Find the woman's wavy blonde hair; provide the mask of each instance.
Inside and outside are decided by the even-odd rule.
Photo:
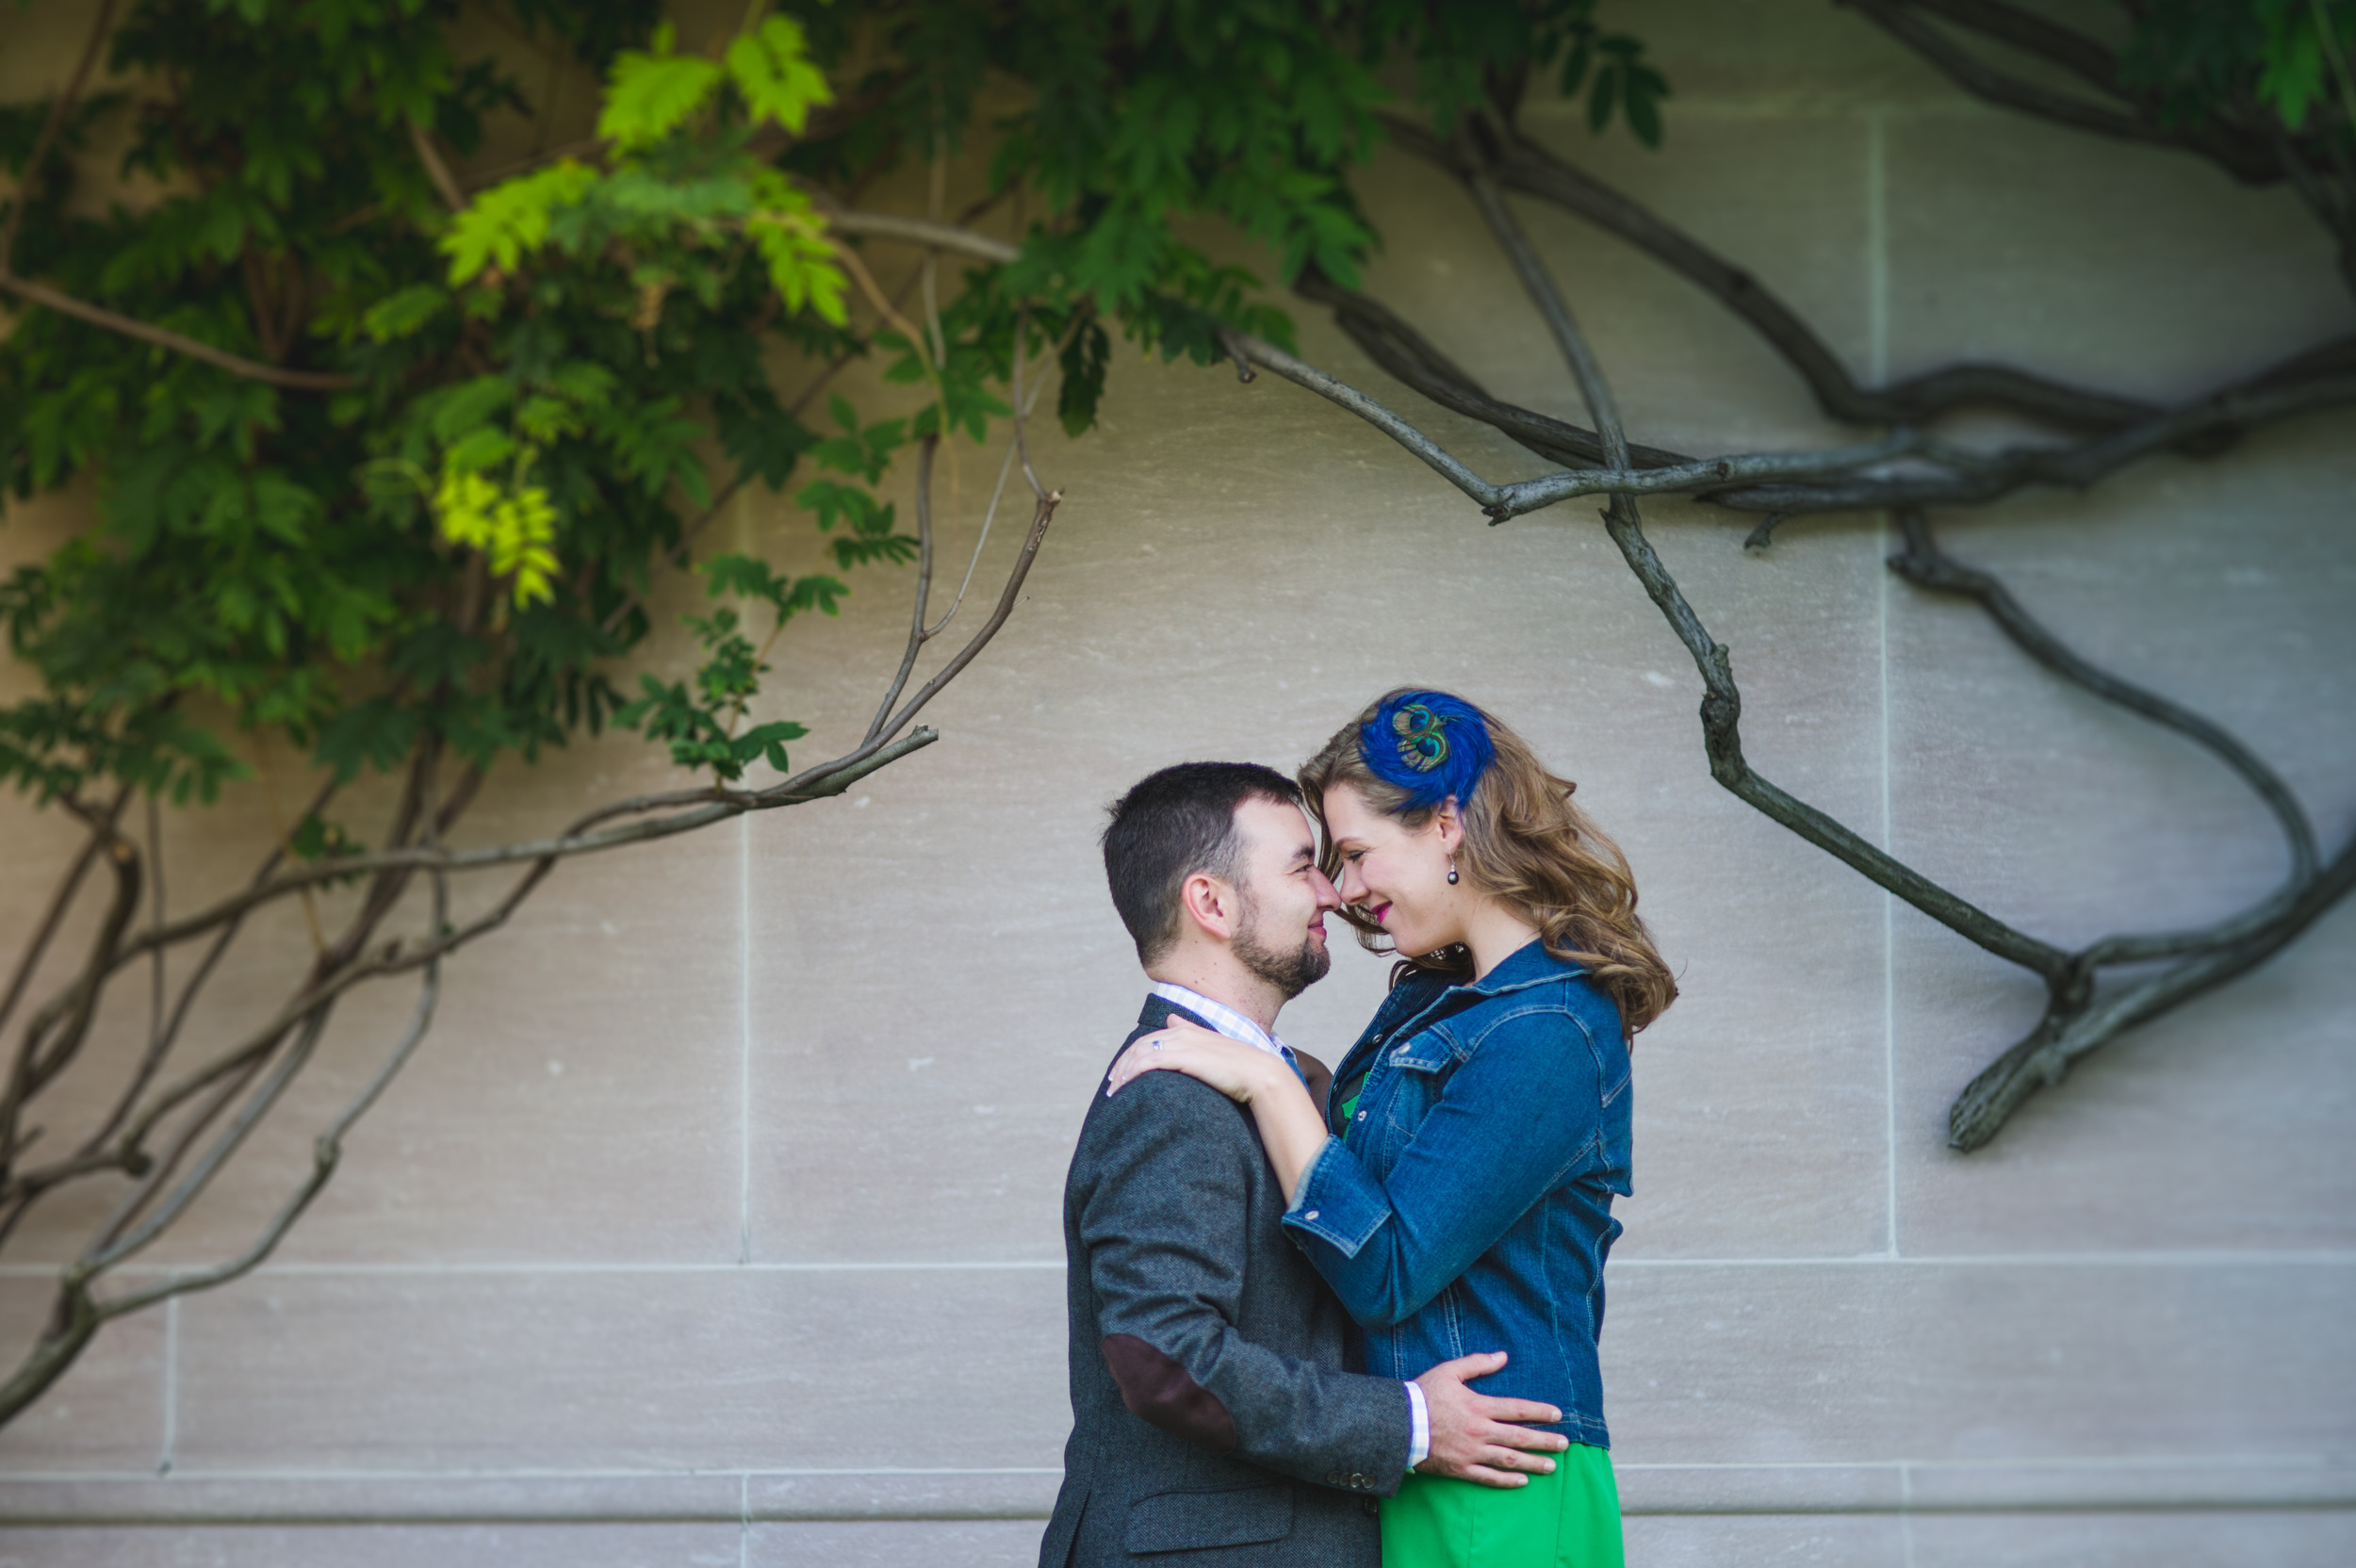
[[[1496,753],[1467,804],[1459,802],[1465,835],[1455,863],[1471,889],[1505,902],[1537,928],[1549,955],[1582,966],[1617,1004],[1629,1037],[1653,1022],[1677,997],[1677,985],[1637,913],[1637,890],[1623,852],[1571,801],[1576,783],[1550,774],[1518,734],[1481,709]],[[1405,688],[1381,698],[1322,745],[1296,776],[1325,836],[1324,871],[1338,881],[1341,864],[1322,814],[1325,792],[1346,784],[1374,808],[1414,829],[1425,826],[1438,808],[1413,808],[1406,792],[1378,776],[1365,762],[1360,744],[1361,728]],[[1462,946],[1402,957],[1416,968],[1470,975],[1471,956]],[[1388,937],[1354,906],[1340,911],[1370,952],[1394,952]]]

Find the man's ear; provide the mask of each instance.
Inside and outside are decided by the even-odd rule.
[[[1184,879],[1179,890],[1182,907],[1186,921],[1194,927],[1222,943],[1233,939],[1238,906],[1237,892],[1228,882],[1206,873],[1196,873]]]

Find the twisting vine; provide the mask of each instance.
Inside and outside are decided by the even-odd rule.
[[[1066,431],[1090,427],[1118,332],[1149,351],[1274,373],[1373,423],[1497,523],[1596,495],[1608,534],[1702,673],[1701,735],[1712,776],[1751,807],[2047,987],[2045,1016],[1955,1102],[1949,1136],[1969,1150],[2088,1051],[2265,960],[2356,883],[2356,845],[2327,852],[2280,776],[2219,725],[2087,662],[1990,576],[1939,548],[1930,509],[1981,505],[2035,485],[2083,488],[2156,452],[2214,456],[2254,426],[2356,401],[2356,337],[2339,337],[2174,405],[1976,362],[1872,387],[1757,277],[1521,132],[1516,116],[1540,69],[1606,127],[1657,142],[1666,83],[1589,0],[1172,7],[975,0],[758,6],[705,48],[683,46],[652,0],[504,0],[500,13],[602,86],[597,134],[485,169],[483,123],[524,101],[495,65],[450,53],[464,0],[353,1],[338,42],[294,0],[106,0],[58,96],[0,116],[0,156],[20,178],[0,222],[0,474],[23,496],[103,475],[101,526],[0,585],[0,618],[41,691],[0,709],[0,776],[69,816],[81,839],[0,989],[0,1247],[50,1195],[90,1180],[117,1200],[59,1272],[50,1318],[0,1389],[0,1423],[42,1395],[108,1321],[260,1265],[336,1170],[344,1137],[429,1032],[445,959],[497,930],[564,859],[831,796],[937,739],[916,720],[1006,624],[1062,496],[1037,475],[1025,428],[1052,373]],[[2221,922],[2062,948],[1998,920],[1759,774],[1744,758],[1735,665],[1645,537],[1641,497],[1680,494],[1752,521],[1744,544],[1768,548],[1785,518],[1846,511],[1893,514],[1905,545],[1889,565],[1922,591],[1968,596],[2040,666],[2204,748],[2250,786],[2280,824],[2291,863],[2280,888]],[[2290,185],[2356,264],[2351,0],[2137,5],[2124,48],[2001,0],[1849,0],[1856,9],[1980,97],[2084,131],[2205,157],[2240,181]],[[1534,200],[1605,229],[1682,275],[1762,335],[1858,440],[1820,451],[1686,454],[1631,441],[1566,295],[1515,216]],[[1587,425],[1501,400],[1359,286],[1354,267],[1373,240],[1349,178],[1383,138],[1455,177],[1559,349]],[[697,546],[733,498],[794,475],[840,566],[912,564],[909,634],[859,744],[817,765],[788,767],[800,725],[755,716],[775,629],[849,589]],[[417,983],[413,1016],[315,1142],[310,1168],[245,1247],[206,1267],[153,1278],[125,1272],[184,1216],[314,1064],[343,997],[384,979]],[[157,799],[206,798],[238,763],[197,714],[290,739],[327,777],[241,889],[166,910]],[[635,727],[704,781],[602,805],[546,838],[465,848],[451,839],[496,761],[609,723]],[[1383,401],[1302,359],[1253,279],[1175,237],[1182,216],[1216,216],[1272,248],[1284,279],[1410,392],[1498,431],[1554,466],[1539,479],[1494,484]],[[195,1041],[194,1006],[257,910],[338,887],[352,894],[289,994],[231,1037]],[[1004,419],[1006,449],[973,557],[937,619],[934,470],[943,444]],[[43,1107],[88,1048],[110,987],[143,969],[152,985],[142,1039],[78,1142],[41,1147]],[[694,564],[717,596],[775,616],[763,641],[726,604],[690,619],[705,656],[692,681],[609,682],[650,633],[650,586]],[[153,212],[95,221],[69,200],[89,128],[127,113],[137,169],[176,181]],[[965,604],[1003,494],[1019,469],[1032,514],[983,623],[910,694],[925,652]],[[908,418],[866,419],[837,388],[845,368],[876,355],[924,404]],[[1980,449],[1940,437],[1940,421],[1972,409],[2029,419],[2055,438]],[[364,848],[332,817],[363,773],[396,781],[383,835]],[[865,193],[904,160],[924,165],[923,215],[870,209]],[[913,537],[875,489],[908,445],[915,450]],[[952,220],[945,168],[987,151],[990,189]],[[2038,57],[2084,88],[2061,92],[1989,61],[1983,41]],[[39,991],[79,900],[100,908],[64,982]],[[254,101],[252,81],[351,80],[351,94]],[[817,367],[790,401],[769,384],[764,342]],[[453,878],[508,874],[483,912],[453,921]],[[890,290],[862,245],[916,247],[919,263]],[[1412,65],[1418,118],[1385,101],[1382,62]],[[1001,204],[1042,215],[1008,238],[973,226]],[[1028,92],[1018,113],[981,121],[984,84]]]
[[[1692,658],[1704,681],[1700,726],[1712,776],[1737,797],[1962,937],[2040,977],[2049,1000],[2037,1025],[1976,1076],[1949,1109],[1949,1142],[1962,1152],[1984,1146],[2025,1100],[2112,1038],[2261,964],[2356,886],[2356,839],[2323,860],[2304,808],[2270,766],[2217,723],[2090,663],[2039,624],[1991,574],[1958,563],[1937,547],[1925,506],[1983,504],[2033,482],[2085,488],[2136,458],[2168,449],[2211,456],[2252,425],[2356,400],[2356,338],[2340,338],[2172,409],[2068,386],[2001,366],[1953,367],[1886,388],[1861,388],[1807,324],[1747,273],[1520,135],[1511,117],[1519,94],[1508,88],[1450,143],[1408,122],[1392,122],[1396,140],[1455,173],[1555,341],[1595,426],[1590,431],[1496,399],[1416,331],[1377,302],[1312,274],[1299,284],[1381,368],[1433,402],[1496,429],[1563,470],[1509,485],[1491,485],[1408,420],[1344,381],[1240,333],[1227,339],[1239,368],[1263,366],[1372,423],[1460,489],[1497,524],[1574,496],[1606,493],[1605,530]],[[2246,907],[2200,928],[2115,935],[2070,952],[1999,920],[1759,775],[1742,756],[1740,698],[1729,648],[1715,640],[1644,533],[1636,496],[1673,492],[1734,511],[1769,514],[1744,543],[1762,547],[1788,516],[1890,508],[1906,542],[1889,567],[1917,588],[1972,598],[2035,662],[2101,698],[2181,734],[2215,756],[2255,792],[2283,831],[2290,867],[2281,887]],[[1780,349],[1838,418],[1899,427],[1878,444],[1823,452],[1698,458],[1628,443],[1601,369],[1547,269],[1511,211],[1508,188],[1598,222],[1703,286]],[[1931,440],[1904,423],[1971,407],[1995,408],[2094,433],[2074,446],[2022,445],[1990,454]],[[2133,967],[2144,972],[2106,986],[2103,972]]]

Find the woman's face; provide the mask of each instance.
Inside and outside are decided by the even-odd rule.
[[[1399,953],[1418,956],[1463,940],[1464,889],[1448,881],[1451,853],[1462,838],[1452,807],[1445,807],[1421,827],[1412,828],[1371,807],[1353,788],[1338,784],[1324,794],[1322,804],[1326,824],[1341,864],[1335,886],[1343,902],[1364,909],[1393,939]]]

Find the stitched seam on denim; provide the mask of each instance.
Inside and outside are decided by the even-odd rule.
[[[1428,1029],[1401,1032],[1385,1054],[1385,1060],[1395,1067],[1409,1068],[1420,1070],[1434,1070],[1451,1061],[1462,1059],[1456,1048],[1454,1036],[1445,1030],[1446,1021],[1440,1021]],[[1428,1060],[1416,1047],[1420,1041],[1427,1045],[1435,1039],[1447,1048],[1438,1060]]]
[[[1571,1171],[1586,1163],[1591,1153],[1600,1153],[1604,1143],[1602,1132],[1599,1128],[1581,1148],[1576,1152],[1554,1173],[1541,1196],[1531,1206],[1535,1207],[1550,1200]]]
[[[1550,974],[1506,986],[1493,991],[1481,991],[1476,987],[1452,987],[1434,999],[1391,1032],[1394,1037],[1417,1032],[1421,1021],[1453,992],[1464,989],[1481,999],[1464,1011],[1473,1011],[1485,1002],[1542,986],[1560,983],[1583,975],[1586,972],[1579,970],[1577,975]]]
[[[1509,1022],[1534,1016],[1559,1016],[1567,1019],[1580,1030],[1582,1040],[1594,1052],[1593,1035],[1576,1010],[1566,1003],[1534,1003],[1516,1007],[1484,1022],[1477,1035],[1473,1037],[1470,1049],[1476,1050],[1499,1027]]]
[[[1311,1219],[1303,1213],[1298,1219],[1290,1210],[1281,1217],[1281,1223],[1306,1231],[1343,1252],[1346,1257],[1354,1259],[1390,1217],[1390,1211],[1386,1208],[1379,1211],[1364,1233],[1353,1240],[1336,1227],[1328,1224],[1322,1218]],[[1330,1159],[1337,1157],[1332,1139],[1313,1160],[1304,1176],[1295,1206],[1309,1200],[1309,1196],[1317,1187],[1320,1169]],[[1317,1200],[1320,1216],[1331,1204],[1330,1200]]]

